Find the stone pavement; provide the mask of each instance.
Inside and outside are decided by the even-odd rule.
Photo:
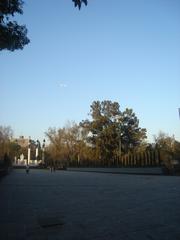
[[[65,240],[149,240],[180,240],[180,177],[170,176],[127,175],[105,173],[58,171],[52,173],[46,170],[31,170],[29,175],[25,173],[25,170],[14,170],[11,174],[0,180],[0,239],[3,240],[9,239],[46,240],[60,239]]]

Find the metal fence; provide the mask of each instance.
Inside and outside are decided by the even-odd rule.
[[[161,165],[160,152],[157,150],[148,150],[140,152],[133,153],[129,153],[125,154],[119,158],[118,156],[118,164],[124,167],[152,167],[159,166]]]

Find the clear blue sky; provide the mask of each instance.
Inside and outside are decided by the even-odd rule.
[[[89,0],[89,4],[80,11],[73,7],[71,0],[57,0],[49,1],[45,0],[31,1],[25,0],[24,14],[14,17],[21,23],[26,24],[31,42],[23,51],[10,52],[6,51],[0,52],[0,85],[1,91],[0,110],[0,125],[10,125],[14,130],[15,136],[23,135],[42,139],[49,127],[63,127],[68,119],[78,122],[87,118],[93,100],[107,100],[118,101],[123,111],[127,106],[133,109],[140,121],[140,127],[147,128],[148,138],[151,142],[153,138],[161,130],[170,135],[174,134],[176,139],[180,141],[180,120],[178,116],[178,107],[180,107],[180,0],[174,0],[115,0],[111,1],[97,0]]]

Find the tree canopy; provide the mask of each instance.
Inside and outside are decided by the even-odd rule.
[[[71,0],[74,2],[74,6],[79,8],[80,10],[83,2],[87,7],[87,5],[88,1],[86,0]]]
[[[87,163],[94,161],[98,164],[102,163],[106,165],[111,165],[121,152],[122,155],[130,152],[134,152],[141,147],[146,137],[146,129],[139,127],[139,121],[132,109],[127,109],[124,111],[120,111],[120,107],[118,102],[113,102],[109,100],[101,101],[94,101],[90,107],[90,111],[91,119],[82,120],[79,124],[73,124],[62,128],[56,129],[50,128],[46,134],[50,142],[49,148],[48,150],[53,159],[57,159],[60,161],[65,161],[71,164],[74,160],[78,161],[81,159]]]
[[[13,131],[10,126],[0,126],[0,160],[2,160],[4,156],[4,155],[8,153],[9,154],[11,148],[10,139],[11,139],[13,135]]]
[[[132,109],[127,108],[124,112],[120,111],[120,107],[118,102],[114,102],[107,100],[101,102],[99,101],[94,101],[91,106],[90,114],[93,120],[85,120],[80,123],[82,128],[86,129],[87,133],[87,137],[86,139],[94,148],[99,156],[100,159],[104,159],[105,162],[113,158],[119,151],[124,154],[135,149],[140,146],[143,141],[146,137],[146,129],[140,128],[139,125],[139,121],[136,116]]]
[[[8,50],[13,51],[17,49],[23,49],[24,46],[30,42],[30,41],[27,36],[27,29],[25,25],[20,25],[15,21],[10,20],[16,13],[21,14],[23,14],[23,9],[22,11],[23,5],[23,1],[21,0],[1,0],[0,3],[0,50]]]
[[[1,0],[0,3],[0,51],[2,50],[6,50],[13,51],[19,49],[23,49],[25,45],[27,45],[30,41],[28,37],[27,38],[27,33],[28,31],[25,25],[20,25],[15,21],[11,20],[11,18],[13,18],[15,14],[23,14],[23,6],[24,2],[21,0]],[[71,0],[74,4],[74,6],[79,8],[80,10],[82,5],[83,4],[87,5],[88,1],[86,0]]]

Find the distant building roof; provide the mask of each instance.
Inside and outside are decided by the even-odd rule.
[[[22,147],[27,147],[29,143],[29,139],[28,138],[24,138],[24,136],[20,136],[19,138],[13,140],[16,142],[18,142],[16,143]]]

